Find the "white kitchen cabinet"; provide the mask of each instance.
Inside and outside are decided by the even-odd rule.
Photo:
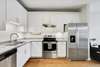
[[[42,57],[42,42],[32,42],[31,53],[31,54],[33,58],[35,57],[39,58],[37,57]]]
[[[31,43],[26,43],[24,46],[24,52],[25,56],[24,61],[25,59],[24,64],[28,61],[31,56],[30,52],[31,54],[30,49],[31,51]]]
[[[22,47],[17,48],[17,67],[23,67],[24,54],[24,46],[20,46]]]
[[[31,43],[26,43],[26,44],[18,48],[17,49],[17,67],[23,67],[26,62],[28,61],[31,56],[30,51],[31,47]]]
[[[18,23],[19,19],[19,14],[20,10],[19,9],[20,7],[17,1],[18,0],[7,0],[7,22],[13,21],[16,22],[17,21]]]
[[[18,26],[18,30],[16,31],[21,32],[27,32],[27,11],[24,7],[23,9],[23,6],[19,4],[20,8],[18,9],[20,10],[19,15],[19,20],[20,26]]]
[[[1,31],[5,30],[5,26],[6,18],[6,0],[0,0],[0,31]]]
[[[27,19],[27,10],[16,0],[7,0],[7,23],[13,22],[14,23],[18,23],[20,25],[16,27],[21,27],[19,26],[21,25],[25,27],[26,27]],[[19,32],[20,32],[20,30],[15,30]],[[21,29],[21,32],[25,32],[23,31]],[[17,28],[19,29],[21,28]],[[23,27],[23,29],[24,29],[24,28]]]
[[[57,57],[66,57],[66,51],[67,53],[66,49],[67,47],[66,46],[66,42],[58,42],[57,45]]]
[[[28,27],[29,32],[45,32],[46,27],[45,29],[42,25],[43,24],[50,24],[48,23],[56,25],[56,28],[52,29],[55,30],[57,32],[63,32],[63,28],[64,24],[67,24],[73,22],[71,23],[81,22],[80,19],[80,12],[46,12],[44,11],[40,12],[42,11],[39,11],[35,12],[29,12],[28,15],[28,23],[29,27],[28,25],[29,29]]]

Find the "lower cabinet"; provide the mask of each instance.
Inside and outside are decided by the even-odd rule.
[[[57,57],[66,57],[67,52],[66,54],[67,51],[66,50],[66,42],[58,42],[57,45]]]
[[[37,58],[42,57],[42,42],[32,42],[31,53],[31,57],[33,58]]]
[[[26,62],[28,61],[31,56],[30,51],[31,53],[30,49],[31,47],[31,43],[24,43],[26,44],[18,48],[17,49],[17,67],[23,67]]]

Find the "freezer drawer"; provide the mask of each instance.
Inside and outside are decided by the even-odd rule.
[[[88,49],[86,48],[78,48],[78,58],[82,60],[84,60],[88,59]]]
[[[84,48],[69,48],[69,57],[68,58],[72,60],[84,60],[88,59],[88,50]]]

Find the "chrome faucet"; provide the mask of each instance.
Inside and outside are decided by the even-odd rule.
[[[10,36],[10,41],[17,41],[17,38],[20,36],[16,33],[11,33]],[[12,40],[13,36],[16,36],[16,39],[13,40],[13,38]]]

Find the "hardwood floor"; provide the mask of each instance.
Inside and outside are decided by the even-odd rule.
[[[30,59],[25,65],[24,67],[100,67],[100,62],[92,61],[71,61],[64,59]]]

